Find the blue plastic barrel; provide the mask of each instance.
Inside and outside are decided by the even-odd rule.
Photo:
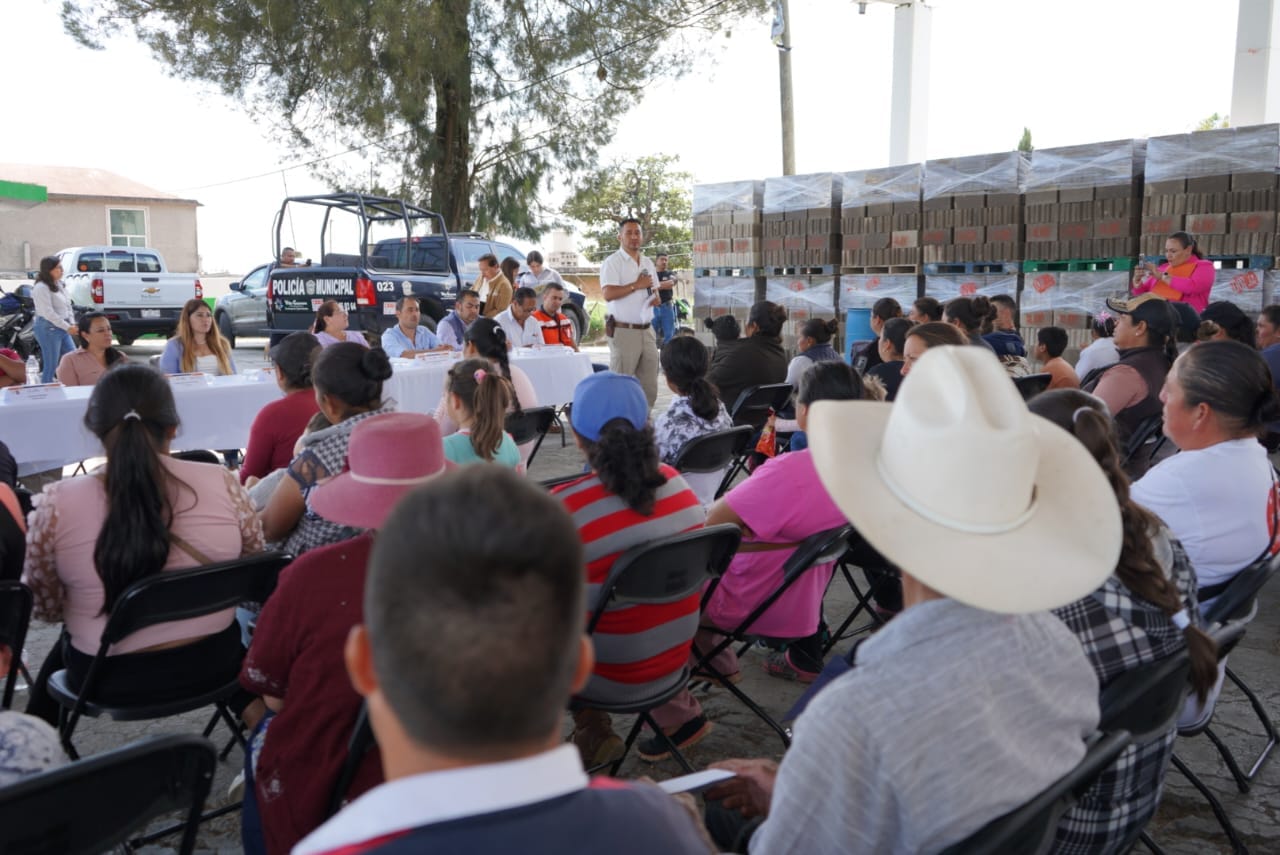
[[[845,358],[846,362],[852,363],[852,348],[856,344],[877,339],[871,327],[872,310],[868,308],[852,308],[847,310],[845,329]]]

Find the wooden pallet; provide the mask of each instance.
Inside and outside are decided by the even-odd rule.
[[[752,278],[766,274],[765,268],[741,267],[737,268],[715,267],[713,268],[695,268],[694,275],[698,278]]]
[[[825,275],[835,275],[839,273],[841,268],[835,265],[823,265],[821,266],[777,267],[766,267],[764,271],[765,275],[780,276]]]
[[[1021,262],[967,261],[969,262],[944,262],[928,263],[924,265],[926,275],[940,275],[991,274],[1015,274],[1019,272]]]
[[[888,265],[856,266],[841,266],[840,273],[844,275],[892,274],[917,275],[921,272],[921,265],[913,264],[909,265]]]

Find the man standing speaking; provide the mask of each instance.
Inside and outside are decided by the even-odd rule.
[[[621,221],[619,234],[620,248],[601,264],[600,280],[607,307],[606,333],[609,337],[611,371],[634,376],[639,380],[650,407],[654,405],[657,395],[658,352],[652,326],[653,308],[660,300],[654,289],[657,283],[657,274],[653,262],[640,253],[643,237],[639,220],[628,218]]]

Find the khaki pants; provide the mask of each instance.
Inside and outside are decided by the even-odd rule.
[[[610,370],[616,373],[635,376],[639,381],[651,409],[657,397],[658,352],[654,333],[651,327],[638,329],[615,328],[614,336],[609,339],[610,353]]]

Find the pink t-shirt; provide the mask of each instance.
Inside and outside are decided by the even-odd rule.
[[[76,650],[95,655],[108,617],[102,614],[103,586],[93,564],[93,550],[108,508],[103,481],[94,475],[86,475],[46,485],[31,514],[23,579],[33,590],[35,617],[52,622],[63,621]],[[176,513],[171,529],[214,563],[263,550],[262,530],[247,494],[231,472],[220,466],[179,460],[162,456],[163,465],[190,490],[174,485],[171,497]],[[141,650],[163,643],[202,637],[225,629],[234,617],[233,608],[205,617],[151,626],[128,637],[109,651],[113,655]],[[164,570],[189,569],[203,563],[174,545]]]
[[[823,487],[807,449],[780,455],[762,465],[745,481],[726,494],[723,498],[752,532],[742,542],[798,543],[818,532],[848,523]],[[788,548],[758,552],[739,552],[732,561],[703,614],[710,623],[723,628],[735,627],[782,582],[782,567],[794,551]],[[816,632],[822,599],[835,565],[831,563],[807,571],[751,628],[752,633],[776,637],[803,637]]]

